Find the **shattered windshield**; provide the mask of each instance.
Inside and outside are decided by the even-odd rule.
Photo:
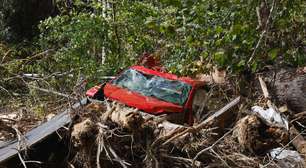
[[[184,104],[188,97],[189,91],[191,90],[191,86],[183,82],[173,80],[169,80],[158,76],[144,74],[136,70],[130,69],[129,69],[124,72],[116,79],[112,81],[112,84],[116,85],[122,88],[125,88],[129,90],[134,91],[141,94],[145,96],[150,96],[164,101],[169,102],[180,105]]]

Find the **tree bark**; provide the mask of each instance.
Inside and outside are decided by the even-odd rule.
[[[287,70],[282,70],[276,74],[273,88],[276,99],[282,103],[286,103],[290,109],[296,112],[299,112],[306,111],[306,73],[302,72],[298,72],[295,70],[285,69]]]

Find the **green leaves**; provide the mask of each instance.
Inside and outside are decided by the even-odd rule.
[[[273,48],[275,49],[271,49],[268,54],[269,54],[269,58],[272,60],[275,60],[277,57],[277,53],[278,55],[279,49],[277,48]]]
[[[101,74],[113,74],[118,70],[136,63],[139,56],[144,52],[154,53],[161,57],[163,63],[171,72],[183,75],[191,75],[205,71],[204,65],[211,63],[235,73],[248,69],[255,72],[267,64],[276,64],[282,57],[287,64],[298,65],[306,64],[304,51],[305,45],[305,24],[304,20],[305,10],[305,3],[301,0],[297,2],[281,1],[275,9],[267,32],[263,38],[263,42],[257,48],[252,62],[247,66],[247,62],[252,54],[259,39],[262,29],[258,27],[258,19],[255,11],[259,1],[238,0],[240,1],[200,0],[174,1],[170,0],[154,1],[109,1],[108,6],[96,0],[86,2],[81,0],[77,0],[72,8],[64,10],[59,16],[47,19],[40,24],[41,35],[38,42],[43,49],[56,48],[57,52],[52,59],[48,59],[46,63],[40,62],[35,68],[49,67],[48,71],[66,71],[70,69],[77,69],[95,81],[97,70]],[[102,66],[102,53],[106,55],[105,62]],[[200,66],[194,62],[201,62]]]
[[[160,57],[163,64],[170,72],[182,75],[193,75],[211,70],[212,66],[217,66],[233,73],[248,72],[256,72],[266,65],[285,64],[293,66],[304,66],[306,61],[305,47],[306,49],[306,24],[305,20],[306,12],[306,0],[285,0],[277,1],[267,29],[259,46],[255,47],[264,29],[259,26],[256,8],[259,7],[260,1],[238,0],[188,0],[184,1],[174,0],[151,1],[147,0],[118,0],[108,1],[108,5],[103,1],[93,0],[89,1],[75,0],[70,6],[63,1],[56,1],[59,15],[47,18],[39,23],[40,32],[36,36],[34,43],[30,46],[15,47],[6,58],[11,63],[2,67],[3,76],[10,73],[17,74],[21,72],[34,73],[48,75],[69,72],[69,77],[52,77],[46,81],[52,85],[60,88],[64,86],[69,89],[74,87],[77,77],[81,74],[85,75],[92,84],[98,83],[100,75],[113,75],[122,69],[137,63],[140,56],[143,52],[152,53]],[[0,10],[0,37],[11,37],[10,27],[6,27],[5,13],[21,9],[8,1]],[[55,50],[55,54],[44,55],[40,58],[29,61],[25,61],[28,57],[49,49]],[[267,9],[271,8],[272,0],[267,0]],[[252,61],[248,63],[253,51],[255,54]],[[4,49],[0,54],[5,55],[8,49]]]
[[[226,65],[227,61],[228,61],[226,56],[224,52],[225,51],[219,51],[215,53],[213,57],[214,61],[216,61],[216,62],[219,66],[224,67]]]

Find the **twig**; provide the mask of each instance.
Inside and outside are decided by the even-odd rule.
[[[68,161],[68,166],[72,168],[75,168],[75,166],[69,162]]]
[[[197,112],[197,115],[201,115],[198,113],[202,113],[204,109],[204,107],[205,107],[213,92],[213,87],[208,93],[200,107]],[[205,118],[209,116],[207,115],[210,115],[210,113],[206,113],[208,114],[201,116],[203,117],[198,116],[199,120],[200,121],[201,121]]]
[[[250,58],[249,59],[247,63],[247,64],[249,68],[250,64],[254,58],[255,56],[255,54],[261,43],[264,36],[268,30],[268,26],[270,22],[270,20],[272,16],[272,14],[274,10],[275,4],[275,0],[273,0],[272,5],[271,9],[270,7],[270,12],[267,20],[265,24],[265,30],[263,30],[257,43],[254,50],[253,51]]]
[[[185,130],[187,128],[183,127],[179,127],[179,128],[172,130],[170,133],[159,138],[154,141],[153,142],[151,145],[151,147],[155,147],[155,146],[160,144],[163,139],[170,139],[174,135]]]
[[[42,74],[38,74],[32,73],[33,74],[27,73],[23,73],[25,74],[20,75],[21,77],[35,80],[43,80],[47,79],[51,77],[60,77],[64,76],[69,75],[73,72],[77,70],[74,69],[71,69],[71,70],[64,72],[55,72],[51,74],[47,75]]]
[[[97,139],[96,140],[98,145],[97,149],[96,160],[96,164],[97,168],[101,168],[100,161],[100,156],[103,151],[105,151],[105,154],[108,159],[112,162],[112,160],[110,156],[108,151],[105,146],[104,134],[105,129],[106,129],[108,128],[104,125],[100,123],[97,123],[97,125],[99,128],[99,132],[97,136]]]
[[[120,163],[123,168],[127,168],[127,164],[129,166],[131,166],[131,164],[121,159],[115,152],[110,145],[108,148],[111,153],[114,157],[115,159],[114,160]]]
[[[224,159],[217,153],[211,148],[210,151],[218,157],[224,164],[225,166],[226,164],[226,167],[230,168],[230,167]]]
[[[102,142],[100,141],[103,141],[103,137],[101,137],[103,133],[100,127],[99,130],[99,131],[97,139],[98,146],[97,149],[96,160],[96,164],[97,168],[101,168],[100,161],[100,156],[103,148],[102,146]]]
[[[5,120],[14,122],[18,122],[16,121],[18,120],[9,118],[1,117],[0,116],[0,120]]]
[[[278,108],[272,103],[270,98],[266,83],[264,82],[261,76],[258,77],[260,84],[261,88],[263,92],[264,97],[267,99],[267,103],[268,107],[272,108],[276,111],[279,112]]]
[[[294,119],[289,122],[292,123],[293,123],[305,117],[306,117],[306,116],[303,115],[306,115],[306,111],[302,112],[301,112],[294,115]]]
[[[13,128],[15,131],[17,136],[18,144],[17,148],[18,156],[24,168],[27,168],[26,163],[22,157],[20,153],[20,151],[22,148],[20,144],[22,141],[21,134],[19,130],[17,128],[13,127]]]
[[[43,92],[50,93],[60,96],[65,97],[69,99],[76,100],[80,100],[67,94],[62,93],[50,90],[37,87],[32,85],[28,85],[29,87]]]
[[[11,98],[12,96],[11,92],[10,92],[5,88],[0,85],[0,90],[3,90],[8,93],[8,94]]]
[[[257,77],[259,78],[259,83],[260,81],[261,88],[263,92],[264,97],[268,99],[270,98],[268,90],[266,85],[261,76]]]
[[[2,58],[1,63],[0,64],[4,63],[6,57],[10,54],[12,50],[10,48],[4,55]]]
[[[42,164],[44,163],[40,161],[35,161],[30,160],[26,161],[23,162],[27,163],[31,163]]]
[[[48,56],[52,54],[52,51],[54,54],[55,50],[53,49],[48,49],[44,51],[36,54],[30,57],[31,58],[26,58],[25,60],[27,61],[22,64],[26,64],[31,62],[31,61],[35,59],[36,61],[37,58],[45,55]]]
[[[182,157],[178,157],[166,155],[163,155],[163,157],[171,159],[180,160],[185,161],[183,162],[193,163],[193,160],[191,159],[186,158]],[[199,161],[195,161],[195,164],[193,164],[197,167],[200,167],[201,166],[201,162]]]
[[[196,155],[193,159],[193,166],[195,162],[198,157],[205,152],[209,150],[213,149],[213,147],[217,144],[228,135],[236,128],[236,126],[234,127],[226,133],[214,143],[210,146],[202,150],[198,153]]]
[[[306,127],[306,126],[301,123],[297,121],[295,122],[300,126],[305,129]]]

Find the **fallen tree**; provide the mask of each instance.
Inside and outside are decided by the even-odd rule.
[[[143,155],[140,159],[146,161],[142,164],[135,167],[159,167],[162,163],[164,168],[173,165],[177,165],[190,167],[194,165],[197,167],[206,164],[199,161],[191,159],[188,155],[192,156],[196,156],[198,150],[209,145],[210,142],[221,135],[216,133],[217,127],[224,127],[225,123],[224,118],[228,115],[229,109],[233,107],[239,103],[240,97],[234,100],[199,124],[193,127],[189,127],[169,122],[161,117],[143,113],[118,103],[94,104],[88,105],[85,109],[89,111],[84,113],[85,115],[81,122],[74,125],[71,134],[73,142],[78,151],[77,160],[85,160],[86,165],[81,165],[87,167],[100,167],[113,165],[113,160],[117,164],[126,167],[132,165],[134,166],[142,162],[134,162],[130,159],[138,155]],[[126,146],[130,154],[119,152],[118,148]],[[87,117],[86,113],[97,113],[96,117]],[[172,150],[177,151],[173,153],[173,156],[168,152]],[[171,165],[167,160],[172,160]],[[117,135],[123,132],[124,135]],[[75,165],[80,163],[71,163]],[[127,138],[119,138],[122,136]],[[167,166],[164,164],[170,164]]]

